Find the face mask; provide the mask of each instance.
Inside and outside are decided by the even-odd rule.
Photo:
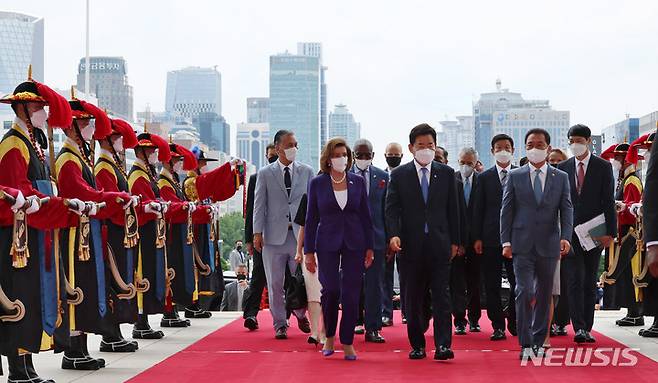
[[[414,157],[419,164],[423,166],[427,166],[426,165],[431,163],[434,159],[435,151],[432,149],[420,149],[415,152]]]
[[[116,153],[120,153],[123,152],[123,137],[120,137],[113,141],[112,146]]]
[[[179,161],[175,163],[173,167],[174,172],[177,173],[181,172],[183,168],[183,161]]]
[[[507,151],[504,150],[494,153],[495,160],[500,163],[506,164],[510,162],[512,159],[512,153],[511,153]]]
[[[40,109],[30,115],[30,121],[33,126],[39,128],[44,128],[45,124],[47,120],[48,116],[47,112],[43,109]]]
[[[553,163],[549,165],[553,167],[556,168],[558,167],[558,163]]]
[[[284,150],[285,157],[286,157],[288,161],[294,162],[296,157],[297,151],[298,150],[296,147],[292,147]]]
[[[82,139],[89,142],[92,139],[95,128],[90,124],[87,125],[87,126],[80,130],[81,136],[82,134]]]
[[[473,174],[474,170],[474,168],[468,165],[464,164],[459,166],[459,170],[463,178],[465,179],[469,177]]]
[[[206,173],[207,169],[207,165],[204,165],[200,167],[199,170],[201,174],[202,174]]]
[[[393,156],[388,156],[390,157],[386,157],[386,162],[390,169],[395,168],[400,165],[401,161],[401,157]]]
[[[278,155],[273,155],[275,156],[270,157],[267,159],[269,164],[276,162],[278,159]]]
[[[527,157],[529,161],[533,164],[537,164],[542,162],[546,160],[547,155],[547,151],[548,150],[544,149],[532,148],[534,149],[527,150]]]
[[[570,149],[573,154],[578,157],[584,155],[587,151],[587,146],[583,144],[577,143],[574,143],[570,144]]]
[[[340,173],[344,172],[347,166],[347,157],[340,157],[336,158],[331,158],[331,165],[332,169]]]
[[[152,152],[148,157],[148,163],[151,165],[155,165],[158,161],[158,156],[157,152]]]
[[[238,281],[243,281],[247,279],[246,276],[247,275],[241,274],[237,274],[237,276],[236,276]]]
[[[355,160],[357,168],[361,170],[366,170],[372,164],[372,160],[363,160],[357,159]]]
[[[611,161],[612,167],[617,173],[621,170],[622,166],[621,162],[615,159],[614,159]]]

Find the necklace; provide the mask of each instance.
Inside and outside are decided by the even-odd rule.
[[[346,176],[346,172],[344,172],[342,178],[340,180],[336,180],[332,177],[334,176],[330,174],[331,179],[334,184],[340,184],[344,181],[345,181]]]

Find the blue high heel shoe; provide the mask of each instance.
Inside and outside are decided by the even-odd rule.
[[[324,350],[323,348],[322,353],[322,354],[324,357],[328,357],[334,354],[335,351],[333,350]]]
[[[357,355],[345,355],[344,358],[347,361],[356,361],[357,359]]]

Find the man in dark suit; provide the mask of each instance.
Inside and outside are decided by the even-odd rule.
[[[649,158],[644,192],[643,197],[643,212],[644,240],[647,245],[647,255],[650,272],[654,278],[658,278],[658,164],[655,163],[658,161],[657,145],[652,145]]]
[[[567,280],[566,292],[568,296],[570,316],[575,333],[574,341],[580,343],[596,341],[590,334],[593,325],[599,266],[602,249],[606,249],[617,234],[617,227],[614,197],[614,181],[611,164],[597,156],[592,155],[589,149],[591,142],[591,131],[587,126],[580,124],[571,127],[568,132],[570,150],[575,156],[559,164],[558,168],[568,174],[570,183],[570,192],[574,210],[573,225],[580,225],[604,213],[606,224],[606,235],[596,239],[601,245],[587,252],[583,249],[575,232],[572,238],[572,249],[562,265],[566,268]]]
[[[468,308],[468,323],[470,332],[480,332],[480,327],[478,322],[481,315],[480,300],[480,255],[476,254],[473,249],[474,238],[472,228],[477,190],[479,186],[478,175],[475,171],[475,167],[478,161],[478,153],[474,148],[470,147],[461,150],[458,156],[459,170],[455,172],[460,210],[461,236],[461,242],[457,256],[451,262],[450,286],[455,329],[455,335],[466,335],[466,313]]]
[[[259,311],[263,290],[266,284],[266,278],[262,258],[262,253],[254,249],[253,244],[253,213],[255,188],[257,177],[257,172],[250,176],[248,183],[247,194],[245,226],[245,241],[248,252],[252,257],[253,267],[249,288],[245,293],[243,318],[245,327],[252,331],[258,329],[257,315]],[[266,158],[269,163],[277,162],[278,157],[273,143],[266,146]]]
[[[506,339],[505,330],[505,316],[501,299],[501,285],[503,264],[505,267],[506,275],[510,285],[509,296],[507,300],[508,330],[512,335],[516,335],[516,317],[514,297],[514,290],[516,285],[514,271],[511,259],[502,258],[502,249],[500,241],[500,215],[503,191],[508,179],[510,171],[516,167],[512,165],[514,149],[514,143],[512,138],[505,134],[498,134],[491,140],[491,153],[495,158],[496,164],[483,172],[477,177],[479,185],[477,190],[473,220],[472,236],[474,240],[474,251],[482,256],[482,268],[485,281],[485,290],[487,314],[494,331],[490,338],[493,341]]]
[[[429,290],[431,294],[435,349],[434,360],[445,360],[455,358],[451,348],[451,321],[449,289],[448,285],[450,261],[457,253],[460,241],[458,202],[455,177],[452,169],[433,160],[436,143],[436,131],[426,123],[412,128],[409,137],[409,149],[414,156],[414,160],[397,168],[392,172],[386,199],[386,225],[390,250],[399,253],[405,287],[405,304],[407,315],[407,331],[412,350],[409,355],[410,360],[426,358],[424,334],[429,325],[430,315],[424,302]]]
[[[374,232],[374,257],[373,264],[365,271],[364,286],[365,330],[365,342],[384,343],[385,339],[380,333],[382,326],[382,292],[385,262],[385,255],[387,247],[384,216],[385,212],[385,199],[388,182],[388,174],[383,170],[371,165],[374,155],[372,143],[365,139],[359,139],[354,144],[354,155],[355,161],[351,171],[362,176],[365,180]]]

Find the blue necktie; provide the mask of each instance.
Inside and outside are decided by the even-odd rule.
[[[423,197],[425,204],[427,204],[428,199],[429,185],[428,176],[427,178],[428,169],[423,167],[421,170],[422,174],[421,179],[421,189]],[[426,235],[429,231],[427,221],[425,224],[424,231]]]
[[[536,201],[538,205],[541,203],[543,193],[542,188],[541,181],[540,177],[541,171],[540,169],[536,169],[535,172],[535,176],[534,183],[533,187]]]
[[[471,184],[469,179],[468,177],[465,181],[464,188],[464,195],[466,206],[470,205],[469,204],[471,191]]]

